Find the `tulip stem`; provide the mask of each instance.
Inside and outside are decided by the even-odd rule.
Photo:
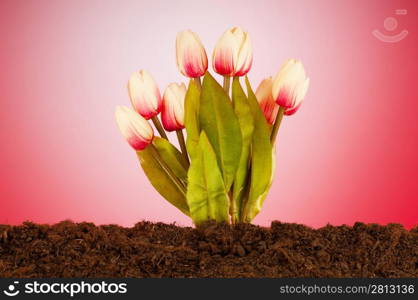
[[[201,88],[201,82],[200,77],[197,77],[193,78],[193,79],[200,90]]]
[[[168,140],[168,138],[166,134],[162,125],[157,116],[153,116],[155,117],[152,117],[152,121],[154,125],[159,133],[161,137],[167,140]]]
[[[285,109],[284,107],[280,107],[278,111],[278,113],[276,117],[275,123],[274,123],[270,139],[272,145],[274,145],[279,128],[283,118]]]
[[[224,76],[223,87],[224,89],[227,94],[229,95],[229,91],[230,87],[231,76],[227,75]]]
[[[236,209],[235,204],[236,204],[233,197],[233,187],[232,187],[228,194],[230,201],[230,205],[231,223],[233,225],[235,225],[237,221],[236,214]]]
[[[169,177],[183,195],[186,197],[186,188],[184,185],[174,173],[171,169],[162,158],[159,153],[155,146],[151,143],[149,146],[153,153],[153,155],[161,167],[164,171]]]
[[[176,132],[179,143],[181,150],[183,156],[188,164],[190,163],[188,155],[186,146],[184,137],[183,132],[182,130],[177,130]]]

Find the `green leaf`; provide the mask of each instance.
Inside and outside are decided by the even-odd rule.
[[[255,95],[251,88],[248,78],[246,76],[246,81],[248,96],[248,100],[254,119],[255,126],[252,141],[251,177],[249,196],[243,210],[243,214],[242,218],[244,222],[249,222],[260,212],[262,205],[271,185],[273,174],[273,149],[270,140],[270,129],[264,116],[260,108]]]
[[[201,130],[206,132],[208,138],[216,154],[217,160],[225,183],[226,191],[230,189],[237,170],[242,148],[242,138],[238,120],[235,114],[229,97],[224,90],[212,76],[207,72],[203,81],[200,103],[199,118]]]
[[[162,158],[175,174],[182,182],[187,183],[187,177],[188,163],[184,157],[178,149],[167,140],[163,138],[158,137],[154,137],[153,144],[156,148]]]
[[[150,145],[143,150],[136,152],[144,172],[153,186],[160,194],[163,197],[173,205],[179,209],[185,214],[189,216],[189,209],[187,203],[185,192],[178,188],[178,187],[161,165],[159,161],[156,157],[154,150]],[[160,141],[161,139],[156,138],[156,143],[160,149],[162,149],[160,156],[165,158],[166,164],[176,169],[181,169],[181,163],[177,162],[173,159],[173,156],[177,157],[177,154],[173,154],[171,147],[166,145],[162,145]],[[181,174],[186,171],[180,171],[179,173]]]
[[[202,131],[194,158],[191,163],[188,174],[188,181],[187,202],[190,208],[190,214],[195,224],[198,225],[207,220],[215,220],[218,222],[228,222],[229,217],[228,213],[229,205],[229,201],[221,173],[218,167],[215,153],[204,131]]]
[[[195,80],[191,79],[189,85],[185,98],[185,126],[187,134],[186,146],[189,154],[192,159],[196,150],[199,141],[200,131],[198,115],[199,114],[200,98],[200,89],[194,81]]]
[[[247,97],[242,88],[238,77],[234,77],[232,85],[232,93],[233,107],[236,115],[237,115],[241,130],[242,138],[242,150],[238,168],[235,177],[233,187],[233,197],[231,207],[231,214],[235,220],[239,220],[240,218],[241,207],[246,193],[246,186],[249,180],[249,175],[250,171],[249,167],[250,159],[250,151],[254,126],[254,118],[249,105]]]

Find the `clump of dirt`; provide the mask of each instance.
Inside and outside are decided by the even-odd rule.
[[[21,226],[10,226],[0,225],[0,277],[262,277],[418,277],[418,227],[408,231],[398,224],[381,225],[356,223],[353,227],[343,226],[328,226],[315,230],[302,225],[273,222],[269,229],[248,224],[241,224],[234,226],[210,223],[197,229],[159,223],[142,222],[129,229],[114,225],[99,226],[89,223],[76,223],[65,221],[52,226],[25,223]]]

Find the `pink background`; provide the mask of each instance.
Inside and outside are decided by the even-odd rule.
[[[189,28],[198,33],[210,54],[218,37],[228,27],[239,25],[250,32],[254,47],[254,64],[249,76],[255,88],[263,77],[275,74],[283,61],[290,57],[301,58],[312,82],[305,103],[296,115],[286,118],[279,134],[277,169],[275,181],[262,212],[255,220],[256,224],[269,225],[272,220],[302,223],[316,227],[331,224],[352,224],[356,221],[385,223],[398,221],[409,228],[418,223],[418,114],[417,1],[196,1],[2,1],[0,5],[0,100],[0,223],[17,224],[25,220],[51,224],[66,219],[104,223],[116,223],[129,226],[140,220],[175,222],[182,225],[191,225],[190,221],[155,192],[139,168],[135,154],[118,132],[114,119],[114,106],[129,103],[126,87],[127,80],[131,73],[142,68],[150,70],[162,89],[171,81],[187,81],[178,72],[175,65],[174,42],[177,31]],[[394,44],[382,43],[370,33],[379,28],[384,34],[383,20],[390,15],[400,22],[395,34],[406,28],[410,33],[404,40]],[[400,8],[408,9],[407,16],[396,16],[393,11]]]

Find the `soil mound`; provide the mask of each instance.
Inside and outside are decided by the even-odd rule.
[[[328,226],[315,230],[302,225],[273,222],[269,229],[248,224],[242,224],[234,226],[210,223],[197,229],[160,223],[140,222],[130,229],[114,225],[96,226],[90,223],[76,223],[65,221],[54,225],[39,225],[27,222],[20,226],[10,226],[0,225],[0,277],[262,277],[418,277],[418,227],[408,231],[398,224],[381,225],[357,223],[352,227],[344,226]]]

